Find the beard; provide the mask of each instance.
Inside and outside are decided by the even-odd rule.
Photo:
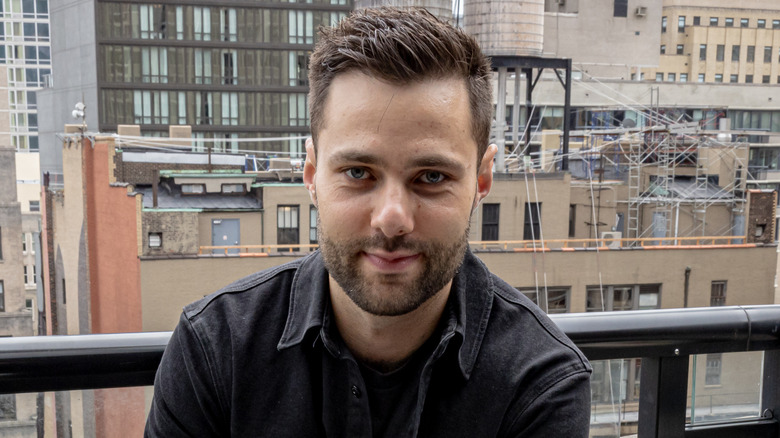
[[[320,248],[326,269],[331,276],[358,307],[369,314],[380,316],[398,316],[412,312],[444,288],[447,283],[451,281],[463,261],[468,245],[469,225],[456,240],[445,242],[412,240],[403,236],[388,238],[383,235],[335,241],[329,238],[328,234],[323,231],[318,219],[318,233],[320,237]],[[390,252],[401,249],[418,253],[422,263],[422,269],[416,274],[399,274],[365,273],[360,266],[361,253],[372,248],[380,248]]]

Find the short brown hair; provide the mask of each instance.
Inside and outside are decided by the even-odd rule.
[[[492,115],[492,88],[490,82],[490,62],[483,54],[475,39],[461,30],[441,21],[422,8],[407,8],[403,9],[383,7],[355,11],[339,23],[336,27],[320,29],[320,38],[310,59],[309,81],[310,85],[309,102],[312,134],[316,144],[317,135],[324,125],[324,108],[330,84],[338,74],[354,70],[393,84],[406,84],[431,78],[463,78],[467,83],[472,121],[471,126],[472,135],[478,147],[477,158],[479,163],[488,145]]]

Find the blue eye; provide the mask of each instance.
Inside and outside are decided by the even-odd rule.
[[[357,167],[353,168],[351,168],[346,171],[347,176],[353,179],[363,179],[367,177],[367,173],[365,169]]]
[[[421,180],[425,183],[431,184],[438,183],[444,180],[445,176],[441,172],[433,171],[427,171],[421,175]]]

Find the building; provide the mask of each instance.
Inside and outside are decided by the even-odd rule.
[[[0,62],[5,68],[0,79],[0,89],[8,98],[7,117],[10,123],[0,134],[10,136],[12,147],[21,152],[35,152],[39,151],[37,99],[36,92],[51,78],[51,64],[49,14],[49,0],[12,0],[3,4],[1,12],[2,16],[0,28]]]
[[[780,84],[780,12],[776,2],[769,0],[754,0],[743,2],[738,5],[724,0],[710,0],[693,5],[689,2],[674,0],[665,0],[661,19],[660,60],[658,68],[642,69],[646,79],[659,81],[713,83]]]
[[[216,151],[259,150],[296,155],[304,151],[303,138],[308,132],[307,99],[308,86],[307,69],[308,56],[314,45],[317,26],[334,24],[352,8],[351,1],[339,0],[301,4],[270,2],[190,2],[184,1],[148,3],[83,0],[68,0],[52,7],[53,63],[56,73],[52,86],[39,94],[41,111],[42,172],[61,173],[60,146],[55,136],[70,119],[75,104],[82,101],[86,106],[85,124],[101,132],[116,132],[119,124],[141,125],[144,135],[165,136],[169,125],[191,125],[193,137],[205,140],[193,147],[204,152],[209,146]],[[78,33],[72,31],[74,22],[80,23]],[[259,138],[272,139],[260,143]]]

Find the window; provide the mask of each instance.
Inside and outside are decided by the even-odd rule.
[[[614,0],[613,13],[613,17],[627,17],[628,5],[628,0]]]
[[[239,116],[238,93],[230,93],[225,92],[221,93],[222,101],[222,125],[237,125]]]
[[[676,47],[676,54],[679,55],[683,55],[684,51],[684,45],[682,44],[678,44]]]
[[[717,45],[716,54],[716,61],[724,61],[725,51],[725,45],[719,44]]]
[[[25,299],[25,308],[28,310],[32,310],[33,306],[33,299]]]
[[[167,91],[147,91],[135,90],[133,102],[134,106],[134,123],[139,124],[169,124],[169,100]]]
[[[16,405],[15,394],[0,394],[0,420],[17,420],[16,411]]]
[[[770,76],[768,75],[763,75],[762,78],[762,84],[769,84],[770,82]]]
[[[213,115],[212,113],[213,103],[212,93],[207,91],[201,91],[200,93],[196,93],[196,124],[211,124]]]
[[[718,18],[716,17],[710,17],[710,26],[718,26]]]
[[[26,264],[23,268],[24,272],[24,277],[25,285],[31,286],[36,284],[36,270],[34,265],[27,266]]]
[[[574,204],[570,204],[569,217],[569,227],[568,234],[569,238],[573,238],[575,237],[576,229],[576,205]]]
[[[317,220],[318,216],[317,213],[317,209],[314,205],[310,205],[310,215],[309,236],[309,240],[311,244],[318,244],[318,235]]]
[[[195,40],[201,40],[206,41],[211,40],[211,12],[209,7],[193,7],[193,31],[194,31],[193,35]]]
[[[666,45],[661,45],[660,48],[660,54],[665,54],[666,52]]]
[[[662,73],[656,73],[656,78],[654,79],[658,82],[663,81],[664,75],[664,73],[660,72]]]
[[[2,245],[2,227],[0,227],[0,260],[4,259],[3,258]]]
[[[722,353],[712,353],[706,355],[706,364],[705,385],[721,385],[721,379]]]
[[[706,60],[706,52],[707,46],[706,44],[702,44],[700,45],[699,54],[699,60],[703,60],[702,61]]]
[[[780,29],[780,20],[773,20],[772,23],[772,29]]]
[[[22,233],[22,250],[24,254],[26,254],[28,250],[27,247],[27,233]]]
[[[728,27],[733,27],[734,23],[734,19],[732,18],[725,18],[725,26]]]
[[[715,82],[718,83],[722,83],[723,81],[723,75],[721,74],[715,74]]]
[[[541,225],[540,221],[541,215],[541,202],[533,202],[531,203],[525,203],[524,216],[524,240],[539,240],[541,235]]]
[[[143,47],[141,50],[141,65],[142,81],[146,83],[168,83],[168,71],[167,48],[161,47]]]
[[[570,288],[566,287],[547,287],[547,288],[540,287],[538,288],[518,288],[518,290],[530,299],[536,304],[539,305],[539,295],[544,293],[545,288],[547,292],[547,300],[548,304],[547,309],[547,314],[554,314],[567,313],[569,306],[569,302]]]
[[[755,46],[747,46],[747,59],[746,61],[750,63],[754,62],[755,58]]]
[[[700,25],[701,21],[701,17],[699,16],[694,16],[693,19],[693,25],[696,26]]]
[[[730,77],[730,83],[737,83],[738,81],[738,75],[736,74],[731,74]]]
[[[245,185],[240,183],[232,183],[230,184],[221,184],[221,194],[245,194]]]
[[[165,22],[165,5],[139,5],[140,25],[140,38],[145,39],[160,39],[165,38],[166,23]]]
[[[753,83],[753,75],[746,75],[745,78],[745,83]]]
[[[152,233],[148,233],[148,246],[151,248],[158,248],[162,246],[162,233],[156,232]]]
[[[232,8],[225,8],[220,10],[220,21],[221,25],[220,30],[221,41],[237,41],[236,14],[236,9]]]
[[[646,284],[641,285],[589,286],[586,290],[586,312],[637,310],[654,309],[660,308],[660,284]]]
[[[237,69],[236,70],[237,63],[237,54],[236,50],[224,50],[222,53],[222,71],[221,69],[222,77],[222,83],[227,84],[238,84]]]
[[[676,74],[674,73],[668,73],[667,77],[667,81],[672,82],[676,81]]]
[[[0,312],[5,312],[5,306],[4,285],[3,280],[0,280]]]
[[[747,18],[742,18],[740,21],[740,27],[745,28],[749,27],[749,19]]]
[[[194,60],[195,64],[194,73],[195,84],[211,84],[212,80],[211,57],[211,49],[194,48]]]
[[[764,63],[771,63],[772,47],[770,46],[765,46],[764,49],[764,54],[763,59]]]
[[[661,32],[664,33],[666,32],[667,28],[667,17],[663,16],[665,17],[662,17],[662,28]]]
[[[483,204],[482,213],[482,241],[497,241],[499,237],[499,220],[500,204]]]
[[[766,20],[764,19],[758,19],[757,22],[757,28],[766,28]]]
[[[680,82],[687,82],[688,80],[688,74],[686,73],[681,73],[680,76]]]
[[[281,205],[277,207],[277,244],[281,245],[288,244],[299,244],[299,206],[283,206]],[[289,250],[291,249],[280,249],[280,251]]]
[[[684,16],[679,16],[678,19],[678,31],[679,33],[683,33],[685,31],[685,27],[686,17]]]
[[[32,212],[39,212],[40,210],[40,201],[34,200],[30,200],[29,203],[29,211]]]
[[[732,47],[732,53],[731,60],[734,62],[738,62],[740,57],[740,46],[736,45],[735,45],[733,46]]]
[[[205,193],[205,184],[181,184],[181,191],[183,195],[196,195]]]
[[[727,281],[711,281],[711,293],[710,306],[725,306],[726,302],[726,289]]]

